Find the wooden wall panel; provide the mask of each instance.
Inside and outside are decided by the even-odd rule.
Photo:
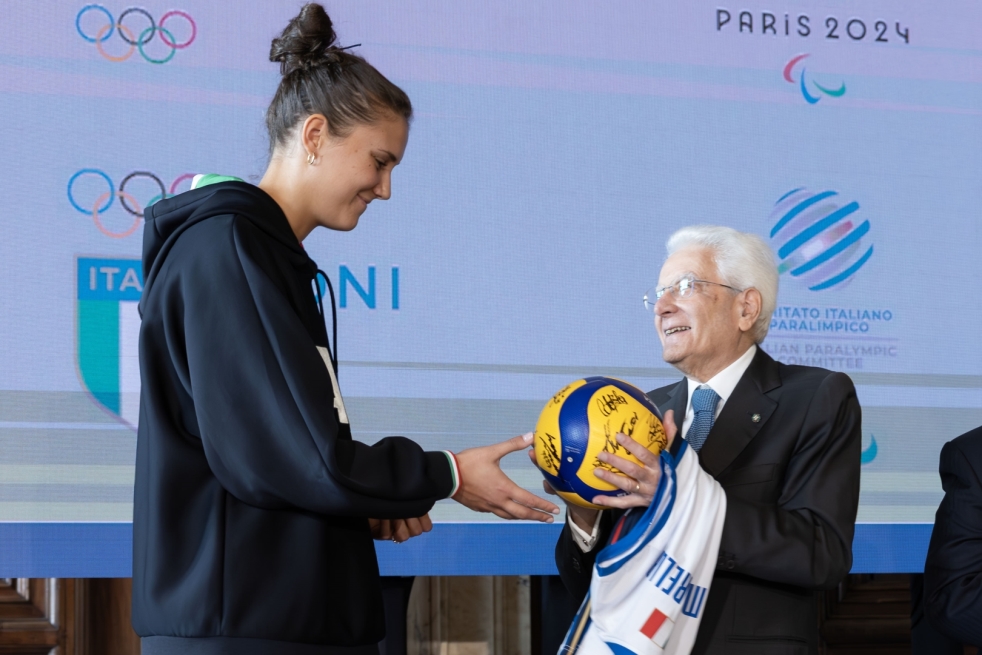
[[[127,579],[20,579],[0,579],[0,655],[140,655],[140,643],[130,624],[131,581]],[[524,576],[464,577],[417,578],[410,600],[407,636],[409,655],[528,655],[532,654],[532,597],[529,578]],[[849,577],[838,589],[827,593],[820,609],[824,653],[828,655],[891,655],[910,652],[909,601],[908,575],[857,575]],[[965,655],[974,655],[977,649],[965,647]]]
[[[0,655],[86,655],[84,626],[86,612],[84,598],[85,582],[67,579],[36,579],[17,578],[13,579],[0,579]]]
[[[531,630],[530,581],[528,576],[462,576],[458,577],[417,577],[410,597],[407,626],[407,655],[531,655]]]
[[[140,655],[140,639],[133,630],[130,622],[132,587],[131,579],[126,578],[118,579],[95,579],[87,580],[87,605],[89,617],[87,636],[87,655]]]

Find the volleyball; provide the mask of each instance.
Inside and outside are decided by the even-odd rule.
[[[597,477],[593,473],[597,467],[620,473],[614,467],[598,460],[600,452],[607,452],[642,465],[626,448],[617,442],[616,433],[624,433],[657,455],[667,444],[667,437],[662,422],[662,414],[640,389],[619,379],[607,377],[588,377],[569,384],[551,398],[542,411],[534,432],[534,448],[538,465],[548,483],[566,501],[586,508],[605,509],[590,502],[598,495],[619,496],[627,493]]]

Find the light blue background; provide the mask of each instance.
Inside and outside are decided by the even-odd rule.
[[[712,222],[766,235],[774,202],[791,189],[832,190],[861,205],[856,218],[870,220],[874,257],[846,286],[815,293],[783,275],[779,306],[890,310],[894,318],[866,335],[877,341],[772,333],[763,346],[779,357],[783,346],[888,343],[898,353],[849,368],[864,407],[864,448],[876,438],[879,455],[864,468],[860,520],[896,523],[929,521],[940,498],[936,456],[944,442],[982,422],[982,351],[979,347],[982,226],[982,38],[978,3],[849,2],[800,2],[789,13],[810,15],[814,34],[807,39],[716,30],[715,9],[775,11],[761,3],[650,3],[627,0],[600,8],[592,2],[396,2],[341,0],[327,3],[343,44],[363,43],[357,50],[408,91],[416,111],[405,161],[395,170],[392,200],[373,204],[353,233],[316,231],[304,245],[337,285],[342,264],[365,286],[369,266],[377,267],[377,309],[368,309],[353,291],[339,315],[340,382],[346,395],[383,405],[394,399],[528,402],[511,413],[530,428],[536,404],[574,377],[610,371],[649,389],[680,377],[662,362],[658,339],[640,298],[656,282],[667,236],[683,225]],[[61,392],[89,404],[76,365],[76,257],[139,258],[142,228],[123,240],[108,238],[68,203],[66,184],[78,169],[97,167],[118,183],[132,170],[152,171],[168,185],[181,174],[216,172],[258,181],[267,163],[263,113],[280,77],[266,57],[270,40],[300,6],[294,2],[188,2],[198,30],[196,41],[159,67],[139,59],[109,63],[74,30],[80,3],[53,1],[6,6],[0,41],[0,185],[4,200],[0,246],[0,466],[37,467],[69,461],[127,466],[135,435],[116,430],[97,453],[85,449],[101,423],[74,424],[45,403]],[[431,447],[463,448],[501,437],[494,403],[476,421],[444,433],[423,425],[432,417],[407,412],[395,428]],[[910,28],[911,44],[824,40],[821,25],[827,15],[899,22]],[[48,520],[55,481],[21,467],[17,485],[0,480],[0,506],[16,503],[25,520]],[[780,74],[786,61],[803,52],[813,79],[849,90],[810,106]],[[109,230],[124,230],[132,219],[116,202],[101,218]],[[92,177],[75,189],[80,203],[91,203],[105,189]],[[506,459],[506,469],[532,488],[536,478],[526,463]],[[99,497],[91,480],[59,491],[62,496]],[[391,267],[400,270],[400,309],[391,310]],[[144,202],[157,191],[140,180],[127,189]],[[437,516],[453,522],[477,517],[439,506]],[[142,6],[158,17],[175,7],[153,0]],[[354,425],[355,434],[371,442],[381,434]],[[128,486],[108,494],[125,505]],[[115,34],[106,50],[123,52]],[[105,5],[116,16],[129,5]]]

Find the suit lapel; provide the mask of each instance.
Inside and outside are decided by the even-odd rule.
[[[671,409],[674,413],[674,422],[676,426],[676,436],[669,451],[674,456],[676,456],[682,440],[682,427],[684,422],[688,400],[688,388],[687,379],[683,378],[668,394],[668,401],[658,408],[664,413]]]
[[[757,353],[724,406],[699,454],[699,458],[703,468],[715,478],[722,473],[745,448],[767,422],[777,407],[777,402],[765,394],[782,385],[777,363],[758,346]]]

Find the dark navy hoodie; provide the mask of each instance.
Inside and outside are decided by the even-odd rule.
[[[142,388],[137,450],[134,516],[133,624],[147,654],[359,654],[369,652],[385,636],[378,567],[367,518],[419,517],[454,489],[454,472],[445,452],[425,452],[408,438],[390,437],[370,446],[354,441],[336,406],[326,351],[328,336],[312,285],[317,268],[299,243],[278,204],[261,189],[243,182],[220,182],[161,201],[147,210],[143,259],[145,287],[140,304],[142,323],[139,346]]]

